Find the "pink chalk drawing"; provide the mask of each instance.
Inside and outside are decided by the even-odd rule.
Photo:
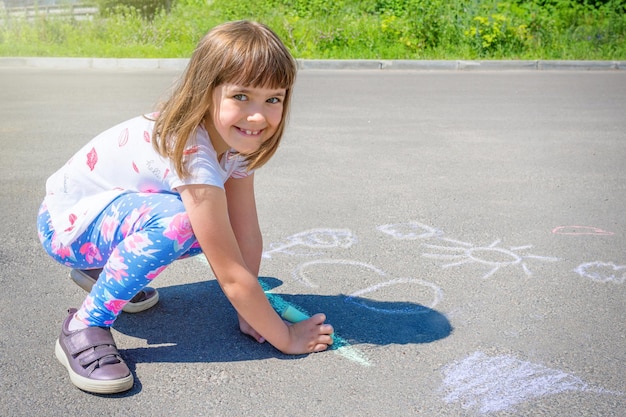
[[[553,234],[568,235],[598,235],[603,236],[614,235],[614,233],[596,227],[588,226],[560,226],[553,229],[552,232]]]

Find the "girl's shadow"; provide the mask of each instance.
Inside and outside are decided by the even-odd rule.
[[[159,288],[160,301],[154,308],[139,314],[122,314],[115,323],[115,329],[123,334],[147,340],[148,347],[124,350],[124,356],[134,363],[153,362],[223,362],[262,359],[271,357],[287,359],[295,357],[282,354],[267,343],[260,345],[255,341],[239,332],[236,314],[215,280],[196,283]],[[288,304],[309,313],[324,312],[328,322],[334,326],[336,335],[351,344],[367,343],[381,345],[398,344],[428,343],[447,337],[453,329],[446,317],[437,311],[418,304],[403,302],[383,302],[337,295],[333,296],[290,294],[273,294],[268,296],[276,309]],[[275,288],[281,285],[282,281],[269,277],[263,277],[259,279],[265,289]]]

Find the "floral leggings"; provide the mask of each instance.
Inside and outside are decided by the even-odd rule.
[[[87,230],[68,246],[60,245],[51,224],[47,208],[42,204],[38,217],[38,234],[45,250],[58,262],[75,269],[104,269],[78,312],[76,316],[89,326],[111,327],[125,304],[170,264],[175,260],[202,253],[194,235],[185,210],[179,195],[170,193],[128,193],[120,196],[110,203],[90,225]]]

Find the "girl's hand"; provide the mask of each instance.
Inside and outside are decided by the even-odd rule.
[[[257,332],[238,314],[239,323],[240,331],[245,334],[251,337],[260,343],[264,343],[265,339]]]
[[[329,324],[325,324],[326,317],[323,313],[319,313],[306,320],[288,326],[290,337],[290,344],[288,348],[282,351],[283,353],[290,354],[301,354],[324,351],[333,343],[332,335],[334,331],[333,327]]]

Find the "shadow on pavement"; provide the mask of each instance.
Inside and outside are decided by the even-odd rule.
[[[149,347],[126,349],[121,351],[131,367],[138,363],[173,362],[224,362],[254,360],[269,358],[296,359],[300,356],[284,355],[267,343],[260,344],[239,332],[237,319],[232,307],[222,292],[216,280],[159,288],[160,301],[153,309],[137,314],[123,314],[117,319],[114,328],[121,333],[146,340]],[[363,343],[379,345],[428,343],[447,337],[453,330],[446,317],[437,311],[417,304],[404,302],[382,302],[339,295],[269,294],[273,306],[278,309],[287,303],[303,311],[312,313],[324,312],[335,329],[335,335],[351,345]],[[283,283],[276,278],[264,277],[259,279],[265,289],[278,287]]]

